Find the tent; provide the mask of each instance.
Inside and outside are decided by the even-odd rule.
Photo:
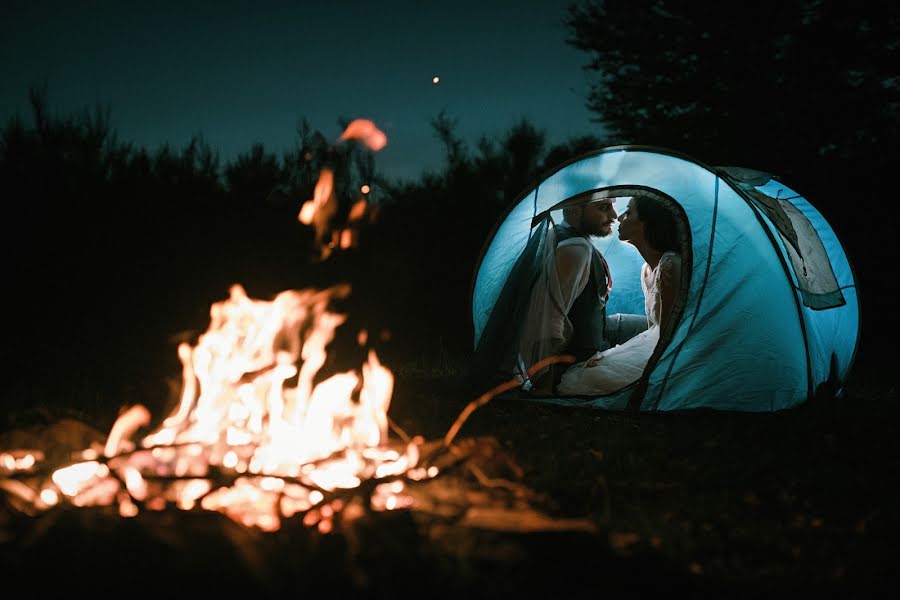
[[[477,360],[500,323],[516,316],[513,306],[530,284],[515,272],[534,255],[538,233],[562,219],[562,206],[587,200],[599,192],[613,198],[617,212],[622,212],[630,196],[644,193],[669,201],[681,216],[686,240],[683,284],[672,325],[664,331],[640,379],[610,395],[536,398],[546,402],[619,410],[666,411],[701,408],[761,412],[792,408],[819,394],[841,395],[858,346],[860,314],[854,272],[831,226],[806,199],[770,174],[740,167],[712,167],[672,150],[643,146],[615,146],[596,151],[555,168],[514,202],[490,234],[475,271],[472,287],[474,338]],[[633,246],[618,240],[615,228],[611,236],[592,239],[607,261],[613,282],[606,314],[645,312],[638,271],[643,260]]]

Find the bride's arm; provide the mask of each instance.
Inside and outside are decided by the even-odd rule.
[[[681,258],[677,255],[664,255],[660,261],[659,276],[659,281],[657,287],[659,295],[660,315],[660,323],[659,321],[660,332],[664,331],[672,312],[677,294],[680,288],[681,276]]]

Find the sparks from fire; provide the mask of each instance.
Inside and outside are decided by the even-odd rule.
[[[297,219],[301,222],[314,227],[316,244],[320,251],[322,259],[327,258],[335,248],[348,249],[356,246],[358,241],[358,228],[370,208],[364,196],[371,192],[369,184],[363,185],[360,190],[363,195],[351,208],[345,227],[332,227],[332,221],[338,212],[338,201],[334,193],[334,172],[328,168],[323,168],[314,189],[313,198],[303,203]],[[357,141],[376,153],[387,145],[387,137],[371,120],[358,119],[351,122],[339,138],[337,142]]]

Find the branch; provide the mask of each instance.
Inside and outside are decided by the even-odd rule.
[[[464,423],[474,411],[491,401],[495,397],[505,392],[520,386],[522,382],[517,378],[513,378],[498,385],[467,405],[448,431],[443,440],[442,449],[448,448]],[[575,357],[571,355],[554,355],[541,360],[530,367],[527,371],[528,377],[533,377],[536,373],[553,364],[571,364],[575,362]]]

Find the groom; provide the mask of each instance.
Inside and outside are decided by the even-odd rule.
[[[607,263],[589,238],[609,236],[618,217],[611,198],[601,197],[595,200],[563,209],[564,222],[555,227],[556,243],[554,258],[533,290],[528,320],[537,327],[526,325],[520,345],[521,356],[526,367],[548,356],[563,354],[574,354],[576,362],[585,360],[593,354],[623,342],[647,328],[646,316],[614,314],[607,320],[606,305],[613,285]],[[538,395],[551,395],[567,365],[555,365],[536,375],[532,382],[531,393]]]

